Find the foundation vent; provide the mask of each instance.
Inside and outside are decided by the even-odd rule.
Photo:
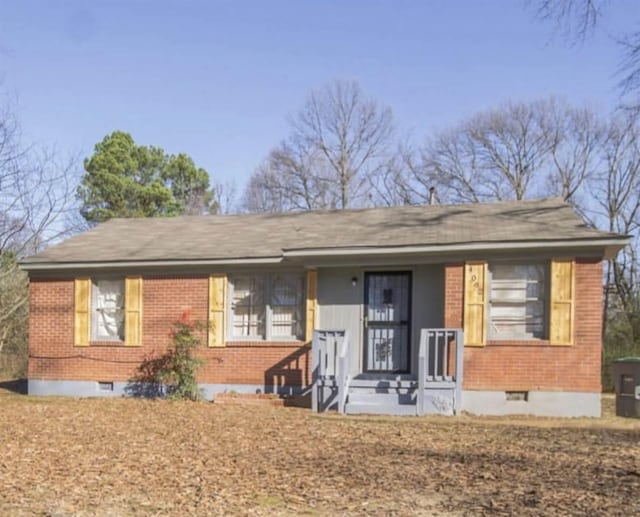
[[[114,383],[111,381],[99,381],[98,384],[98,390],[101,391],[111,391],[111,393],[114,389]]]
[[[529,392],[527,391],[506,391],[505,393],[506,401],[520,401],[527,402],[528,400],[528,396]]]

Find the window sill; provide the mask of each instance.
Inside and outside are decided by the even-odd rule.
[[[546,347],[551,346],[550,340],[546,339],[538,339],[532,338],[530,339],[517,339],[491,340],[487,340],[487,346],[525,346]]]
[[[234,340],[226,341],[225,346],[227,348],[258,347],[266,347],[264,348],[273,347],[300,347],[304,345],[305,341],[295,340],[246,340]]]
[[[90,341],[89,346],[90,347],[118,347],[116,348],[126,347],[125,341]]]

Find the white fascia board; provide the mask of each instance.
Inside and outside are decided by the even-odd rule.
[[[370,247],[336,248],[296,249],[284,250],[283,258],[326,257],[331,257],[365,255],[376,255],[419,254],[429,254],[453,252],[511,250],[531,250],[569,248],[615,248],[620,249],[628,243],[628,238],[613,239],[546,241],[498,242],[449,244],[441,245],[415,246]]]
[[[174,266],[185,267],[232,265],[248,265],[277,264],[282,262],[282,256],[277,257],[246,258],[230,259],[200,260],[158,260],[136,261],[122,261],[82,262],[66,262],[62,263],[50,262],[19,263],[19,268],[26,271],[43,271],[82,270],[101,269],[107,268],[114,269],[127,269],[143,267],[170,267]]]

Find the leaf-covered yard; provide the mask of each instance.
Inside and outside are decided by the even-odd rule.
[[[387,515],[640,514],[640,421],[609,417],[599,420],[563,420],[520,418],[416,418],[316,416],[304,409],[261,406],[118,399],[35,398],[0,391],[0,515],[75,515],[269,515],[382,514]]]

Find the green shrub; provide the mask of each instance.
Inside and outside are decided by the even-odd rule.
[[[203,344],[197,332],[202,329],[202,325],[191,321],[186,311],[179,320],[174,323],[174,328],[171,334],[172,342],[165,355],[165,360],[160,362],[160,367],[158,371],[158,380],[167,387],[167,398],[179,399],[198,400],[203,397],[202,393],[197,384],[196,378],[198,369],[203,365],[204,361],[194,355],[195,350]]]

